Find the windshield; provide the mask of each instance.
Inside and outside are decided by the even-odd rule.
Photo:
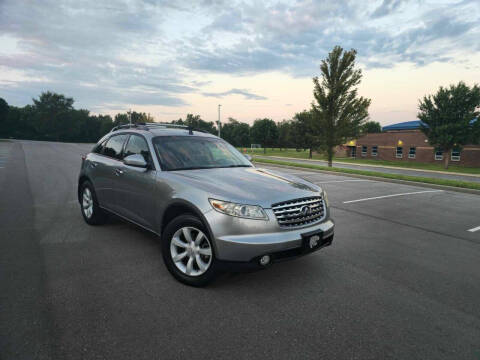
[[[189,136],[161,136],[153,139],[153,143],[159,157],[163,170],[169,171],[194,169],[232,167],[252,167],[251,163],[238,151],[232,146],[223,140],[216,138],[199,137]]]

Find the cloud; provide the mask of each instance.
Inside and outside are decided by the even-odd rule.
[[[164,20],[163,12],[170,8],[168,1],[151,3],[126,1],[104,6],[95,1],[76,3],[67,2],[60,4],[56,1],[48,0],[41,3],[6,0],[0,2],[0,33],[15,41],[19,53],[2,54],[0,37],[0,70],[21,72],[28,79],[44,79],[38,83],[20,79],[13,85],[3,85],[1,89],[5,97],[24,101],[38,95],[39,89],[60,91],[69,96],[74,96],[80,107],[101,108],[114,104],[127,104],[181,106],[187,104],[180,96],[197,90],[184,81],[181,71],[174,65],[168,53],[166,41],[158,24]]]
[[[375,1],[341,0],[285,0],[259,1],[193,0],[186,3],[163,0],[121,0],[106,4],[92,0],[77,2],[58,0],[35,2],[24,0],[0,0],[0,76],[1,82],[0,95],[15,104],[24,105],[42,89],[62,91],[68,96],[74,96],[79,106],[96,109],[137,104],[160,105],[171,107],[183,106],[189,94],[198,93],[208,97],[243,95],[246,99],[263,100],[267,98],[236,87],[222,93],[214,93],[203,90],[212,82],[202,80],[215,73],[239,76],[277,71],[297,77],[311,77],[318,73],[319,63],[335,45],[357,49],[359,62],[367,68],[392,67],[399,62],[410,62],[420,67],[439,61],[460,62],[480,52],[480,3],[476,0],[446,0],[441,2],[410,0],[379,0]],[[463,62],[464,67],[477,65]]]
[[[252,100],[267,100],[267,98],[263,96],[257,95],[252,93],[247,90],[243,89],[231,89],[231,90],[219,93],[203,92],[202,94],[203,96],[221,98],[231,95],[240,95],[244,96],[245,99]]]
[[[369,68],[394,66],[398,62],[406,61],[422,66],[438,61],[451,61],[462,52],[479,52],[478,39],[480,35],[480,3],[475,0],[467,0],[442,4],[420,3],[415,1],[387,0],[368,6],[364,2],[343,0],[332,2],[300,0],[294,3],[266,5],[262,2],[256,2],[254,6],[243,3],[234,9],[243,24],[240,31],[234,33],[228,42],[220,42],[224,32],[231,32],[234,27],[228,21],[223,28],[217,18],[206,28],[203,36],[196,36],[190,43],[186,42],[184,63],[187,67],[212,72],[246,74],[277,70],[285,71],[295,76],[311,76],[318,72],[318,64],[336,44],[348,49],[353,48],[358,49],[359,61]],[[208,47],[212,42],[219,43],[214,47]]]
[[[372,18],[377,18],[391,14],[394,11],[405,1],[403,0],[383,0],[382,4],[372,13]]]

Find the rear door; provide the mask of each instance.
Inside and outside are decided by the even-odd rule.
[[[129,135],[127,134],[118,134],[110,137],[106,143],[103,150],[102,165],[102,178],[105,183],[103,194],[102,193],[103,200],[100,204],[110,210],[117,212],[118,210],[118,202],[116,194],[116,188],[119,175],[119,171],[118,169],[122,167],[123,147]]]
[[[118,205],[118,213],[137,223],[150,229],[154,229],[156,216],[157,216],[156,207],[155,185],[156,173],[151,154],[146,140],[143,136],[135,134],[131,134],[125,146],[123,156],[124,157],[135,154],[142,155],[149,166],[146,168],[142,168],[130,166],[123,164],[122,165],[118,174],[115,188]]]

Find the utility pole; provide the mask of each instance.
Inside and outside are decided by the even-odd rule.
[[[219,137],[221,137],[221,128],[220,113],[221,104],[219,104],[218,107],[218,126],[219,130],[218,131]]]
[[[128,113],[129,117],[129,123],[131,126],[132,122],[131,115],[132,113],[130,108]]]

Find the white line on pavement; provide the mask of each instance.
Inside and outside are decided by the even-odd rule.
[[[475,232],[480,230],[480,226],[473,228],[466,231],[472,232]]]
[[[368,198],[354,200],[346,201],[342,202],[345,204],[350,203],[360,202],[363,201],[379,199],[394,197],[401,196],[417,194],[430,193],[439,192],[443,192],[443,190],[429,190],[427,191],[422,191],[405,193],[395,194],[381,196]]]

